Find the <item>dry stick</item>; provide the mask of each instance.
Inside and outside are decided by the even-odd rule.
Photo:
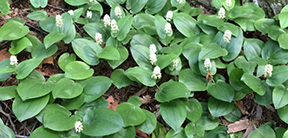
[[[25,23],[25,25],[26,25],[30,28],[32,28],[46,35],[49,34],[47,32],[43,31],[43,30],[36,27],[33,27],[35,26],[29,23]]]
[[[14,136],[17,138],[17,137],[20,138],[29,138],[29,136],[16,135]]]
[[[9,121],[14,131],[16,131],[16,128],[9,114],[4,111],[1,105],[0,107],[0,113],[1,113],[8,118]],[[2,102],[1,101],[1,103],[2,103]]]
[[[64,12],[66,11],[62,8],[56,7],[52,5],[48,4],[46,5],[55,9],[62,10],[60,11]]]

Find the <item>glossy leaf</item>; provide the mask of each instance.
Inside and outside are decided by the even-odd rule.
[[[175,14],[173,18],[173,22],[176,27],[181,33],[187,37],[191,37],[195,35],[195,34],[199,34],[199,29],[196,25],[196,20],[187,14],[185,13],[177,13],[179,14]]]
[[[256,29],[263,33],[264,34],[266,34],[268,32],[267,28],[275,23],[276,22],[272,19],[266,18],[262,18],[257,20],[256,20],[254,24]]]
[[[83,62],[79,61],[72,61],[68,63],[65,67],[65,77],[76,80],[81,80],[86,79],[92,76],[94,72],[94,70],[89,67],[91,66],[89,66]]]
[[[275,109],[278,109],[283,107],[287,105],[288,103],[288,92],[287,88],[282,85],[280,85],[276,86],[273,90],[273,95],[272,93],[273,99],[272,98],[273,102],[273,103],[275,107]]]
[[[97,54],[98,59],[99,58],[103,58],[109,60],[120,60],[121,56],[120,58],[120,55],[119,51],[114,47],[112,46],[108,46],[104,48]]]
[[[189,99],[185,101],[184,102],[186,106],[187,113],[187,117],[190,121],[195,122],[201,117],[202,113],[202,107],[200,103],[197,99]]]
[[[1,5],[0,6],[0,13],[4,15],[7,14],[11,13],[10,12],[10,5],[7,0],[0,0]]]
[[[112,80],[114,85],[119,89],[123,87],[125,87],[131,84],[133,82],[125,75],[125,71],[122,69],[116,69],[116,70],[112,72],[111,77]]]
[[[288,38],[288,34],[286,33],[282,33],[284,34],[279,35],[278,39],[279,45],[280,47],[286,50],[288,49],[288,43],[287,45],[286,41]]]
[[[131,138],[129,137],[133,138],[132,137],[134,138],[136,135],[136,131],[134,127],[126,127],[128,128],[123,128],[119,131],[113,134],[106,136],[102,137],[105,138],[121,138],[119,137],[124,138]]]
[[[208,90],[207,88],[208,93],[212,95],[215,98],[219,100],[227,102],[231,102],[233,99],[235,92],[233,88],[228,84],[221,80],[219,80],[215,83],[209,83],[208,86]]]
[[[132,56],[137,64],[141,67],[148,68],[148,69],[152,69],[152,66],[150,62],[149,55],[149,48],[145,46],[141,45],[132,45],[130,48]]]
[[[151,134],[154,130],[155,129],[157,124],[157,120],[154,114],[147,110],[144,110],[143,108],[143,112],[144,112],[146,116],[146,120],[141,124],[136,127],[143,132],[148,133],[146,134]]]
[[[0,137],[5,138],[15,138],[15,135],[14,132],[11,130],[12,129],[2,123],[2,121],[0,118]],[[1,6],[0,8],[1,10]]]
[[[272,76],[270,77],[267,76],[267,78],[266,83],[271,86],[275,86],[280,84],[288,80],[288,66],[283,65],[281,66],[277,66],[273,67]]]
[[[129,54],[128,49],[127,51],[126,47],[122,46],[118,46],[120,47],[117,47],[117,49],[120,54],[120,59],[118,60],[108,60],[109,65],[114,69],[118,67],[120,65],[128,58]]]
[[[58,62],[58,64],[60,68],[64,71],[65,71],[65,68],[67,64],[71,62],[76,60],[76,56],[74,54],[64,53],[59,57]]]
[[[48,5],[48,0],[30,0],[30,1],[33,6],[33,7],[37,8],[41,7],[42,8],[46,7],[47,3]]]
[[[17,21],[10,21],[6,23],[0,28],[0,41],[9,40],[15,40],[21,38],[26,35],[28,34],[29,30],[30,29],[26,26],[25,26],[21,23]]]
[[[47,11],[41,10],[35,10],[37,11],[33,11],[33,12],[28,14],[27,17],[28,18],[34,20],[43,20],[47,18],[48,16],[46,12]]]
[[[244,53],[248,61],[252,60],[258,57],[260,57],[261,51],[264,43],[261,40],[257,39],[246,39],[244,43],[243,50],[244,48]]]
[[[63,39],[66,35],[66,34],[53,31],[54,32],[49,33],[46,37],[45,35],[44,42],[45,48],[47,49],[52,45],[57,42]]]
[[[57,136],[57,132],[51,130],[44,127],[45,126],[40,126],[31,133],[30,138],[41,138],[39,137],[44,138],[53,138],[51,137],[56,138],[61,138],[58,134]]]
[[[249,134],[247,138],[261,138],[259,137],[264,138],[276,138],[276,136],[274,130],[267,124],[263,124],[265,125],[262,125],[254,130],[250,133]]]
[[[37,59],[35,58],[43,59],[51,56],[57,52],[58,48],[56,45],[50,46],[50,47],[46,49],[44,45],[45,44],[40,44],[36,46],[34,46],[33,45],[32,50],[31,52],[32,58]]]
[[[8,86],[4,87],[0,87],[0,101],[3,101],[8,100],[13,98],[17,95],[17,91],[16,90],[17,86]]]
[[[123,118],[124,124],[125,127],[130,126],[136,126],[141,124],[146,120],[146,116],[142,109],[140,107],[136,106],[131,103],[125,102],[127,103],[122,103],[118,106],[116,110],[121,116]]]
[[[264,44],[264,48],[263,46],[261,53],[262,57],[263,58],[270,61],[270,64],[274,65],[275,64],[286,64],[288,61],[288,50],[284,50],[281,48],[279,46],[277,42],[270,40],[269,40]]]
[[[133,22],[133,16],[131,15],[127,15],[129,16],[126,16],[120,19],[117,23],[117,24],[119,28],[118,34],[117,36],[117,40],[122,41],[124,40],[129,32]]]
[[[145,8],[146,9],[145,12],[150,14],[154,14],[160,11],[165,5],[167,1],[168,0],[148,0],[148,1]]]
[[[23,38],[16,40],[12,41],[11,45],[11,49],[10,47],[9,52],[13,55],[15,55],[19,53],[25,49],[25,48],[33,46],[32,45],[32,44],[28,38],[24,37]]]
[[[233,103],[229,103],[221,101],[218,100],[212,97],[210,97],[208,101],[208,107],[209,111],[213,117],[218,117],[226,115],[232,112],[234,108],[234,104]]]
[[[228,54],[227,50],[214,43],[208,43],[210,44],[205,44],[201,49],[200,53],[199,54],[199,60],[205,60],[206,58],[213,59],[220,57],[225,56]]]
[[[151,78],[152,72],[152,71],[139,67],[130,67],[129,69],[125,71],[125,75],[131,80],[134,81],[139,82],[147,86],[154,86],[156,84],[155,80]]]
[[[89,2],[90,1],[84,0],[76,0],[78,1],[72,0],[63,0],[68,4],[74,6],[80,6],[85,4]]]
[[[62,78],[64,79],[60,79],[55,85],[55,87],[53,91],[52,92],[54,99],[58,98],[69,99],[70,99],[74,98],[78,96],[82,93],[83,89],[82,85],[78,83],[75,83],[74,81],[67,78]]]
[[[15,73],[17,74],[16,78],[19,79],[23,79],[29,75],[42,61],[42,59],[30,59],[26,60],[22,62],[18,65],[17,65],[15,69]]]
[[[190,124],[187,124],[185,128],[185,132],[186,136],[190,138],[199,137],[203,137],[205,133],[204,127],[202,125],[193,123],[188,123]]]
[[[265,89],[261,81],[262,80],[260,80],[254,76],[247,73],[244,73],[242,77],[241,78],[242,81],[254,91],[258,94],[260,95],[264,95],[265,93]]]

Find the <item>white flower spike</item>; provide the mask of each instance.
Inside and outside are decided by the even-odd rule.
[[[267,76],[271,77],[272,76],[273,66],[270,64],[269,64],[265,66],[264,73],[264,77],[268,77]]]
[[[74,11],[73,10],[69,10],[68,12],[72,17],[74,15]]]
[[[231,31],[230,30],[226,30],[224,33],[223,38],[224,41],[228,43],[230,43],[230,42],[232,35]]]
[[[75,125],[75,131],[78,133],[82,131],[83,130],[83,126],[81,122],[80,121],[76,121],[74,127]]]
[[[173,17],[173,12],[169,10],[166,15],[166,19],[167,21],[171,21]]]
[[[56,26],[57,26],[61,28],[63,25],[63,21],[61,15],[56,15]]]
[[[102,34],[101,33],[97,33],[96,32],[95,37],[96,44],[101,45],[103,43]]]
[[[120,7],[118,5],[117,8],[116,6],[114,10],[115,16],[117,16],[118,18],[122,18],[122,11]]]
[[[92,17],[92,11],[87,11],[86,16],[87,18],[91,19]]]
[[[177,67],[179,63],[179,59],[177,58],[173,60],[173,68],[176,68]]]
[[[17,65],[18,63],[17,57],[15,55],[11,55],[10,58],[10,65]]]
[[[232,1],[230,0],[226,0],[225,3],[225,4],[227,7],[231,7],[232,5]]]
[[[204,67],[205,67],[207,72],[211,71],[212,65],[212,64],[209,58],[206,58],[204,62]]]
[[[177,0],[178,3],[183,3],[183,0]]]
[[[159,66],[156,66],[153,71],[153,73],[151,77],[151,78],[156,79],[161,79],[161,70]]]
[[[218,14],[218,18],[224,19],[225,17],[225,10],[222,6],[219,10]]]
[[[111,29],[112,33],[117,33],[119,30],[116,20],[113,19],[111,22]]]
[[[105,28],[106,27],[107,27],[111,25],[111,20],[109,15],[105,14],[104,18],[103,19]]]
[[[172,32],[172,28],[170,23],[166,23],[165,28],[165,30],[166,34],[170,34]]]
[[[156,64],[157,59],[157,55],[156,54],[157,50],[155,44],[151,44],[149,48],[150,49],[149,60],[150,58],[150,62],[153,66],[155,62]]]

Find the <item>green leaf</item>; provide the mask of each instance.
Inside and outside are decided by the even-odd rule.
[[[64,79],[61,79],[57,82],[53,91],[52,90],[53,98],[55,99],[57,98],[70,99],[74,98],[78,96],[82,93],[83,89],[82,85],[78,83],[75,83],[74,81],[67,78],[62,78]]]
[[[48,5],[48,0],[30,0],[30,1],[33,6],[33,7],[37,8],[41,7],[42,8],[46,7],[47,3]]]
[[[208,93],[212,95],[215,98],[219,100],[227,102],[231,102],[233,99],[235,92],[233,88],[228,84],[221,80],[219,80],[215,83],[209,83],[208,86],[208,90],[207,88]]]
[[[57,136],[57,132],[51,130],[44,127],[45,126],[40,126],[31,133],[30,138],[41,138],[39,137],[44,138],[61,138],[58,134]]]
[[[113,134],[106,136],[102,137],[105,138],[121,138],[119,137],[124,138],[132,138],[132,137],[134,138],[136,135],[136,131],[134,127],[126,127],[128,128],[123,128],[119,131]]]
[[[96,43],[86,39],[80,38],[76,39],[75,38],[72,42],[72,47],[77,56],[81,58],[83,60],[88,64],[91,65],[95,65],[99,64],[99,60],[97,56],[97,52],[98,54],[102,49],[102,47],[96,44]]]
[[[8,0],[0,0],[1,5],[0,6],[0,14],[4,14],[3,15],[11,13],[10,12],[10,6],[8,2]]]
[[[191,37],[195,35],[195,34],[199,34],[199,29],[196,25],[196,20],[189,15],[185,13],[179,13],[175,14],[173,18],[173,22],[176,27],[183,35],[187,37]]]
[[[138,30],[143,29],[145,33],[149,35],[153,35],[157,34],[154,22],[155,18],[151,14],[143,13],[138,13],[140,14],[136,14],[133,18],[133,26]]]
[[[277,85],[279,86],[276,86],[273,90],[272,98],[274,106],[275,106],[275,109],[278,109],[283,107],[287,105],[288,103],[288,89],[282,85]]]
[[[55,16],[50,16],[52,17],[47,17],[46,19],[42,20],[40,20],[39,25],[41,28],[42,29],[47,32],[53,32],[51,31],[56,30],[56,20]]]
[[[260,57],[261,51],[264,43],[261,40],[257,39],[245,39],[244,46],[243,46],[245,57],[246,57],[248,61],[255,59],[255,58]]]
[[[268,27],[267,30],[268,36],[273,40],[277,41],[279,36],[284,33],[286,33],[286,31],[285,30],[280,28],[280,27],[276,25],[272,25]]]
[[[174,54],[168,54],[164,55],[158,55],[157,58],[156,65],[157,65],[161,68],[159,69],[163,69],[170,65],[173,61],[173,60],[177,58],[178,56]]]
[[[151,44],[155,44],[157,49],[157,51],[161,49],[162,47],[156,39],[149,35],[145,34],[137,34],[135,35],[134,35],[130,43],[132,45],[130,46],[137,45],[141,45],[147,47],[148,49]]]
[[[72,0],[63,0],[68,4],[74,6],[79,6],[83,5],[87,3],[89,3],[89,1],[87,0],[76,0],[78,1]]]
[[[29,30],[30,29],[26,26],[25,26],[21,23],[17,21],[10,21],[6,23],[0,28],[0,41],[9,40],[15,40],[21,38],[26,35],[28,34]]]
[[[169,102],[163,103],[160,104],[160,111],[161,115],[164,120],[173,130],[177,131],[181,126],[185,120],[187,115],[187,111],[185,107],[185,105],[182,101],[178,100],[174,100]]]
[[[52,45],[57,42],[63,39],[66,35],[66,34],[53,31],[54,32],[49,33],[46,37],[45,35],[44,41],[45,47],[47,49]]]
[[[16,78],[19,79],[23,79],[27,77],[42,61],[42,59],[30,59],[26,60],[22,62],[18,65],[17,65],[15,69],[15,73],[17,74]]]
[[[133,105],[137,107],[140,107],[142,104],[142,102],[138,96],[131,96],[128,100],[127,102],[132,104]]]
[[[262,125],[251,132],[249,134],[247,138],[276,138],[276,136],[274,130],[267,124],[263,124],[265,125]]]
[[[152,138],[165,138],[167,132],[166,129],[161,123],[157,122],[156,128],[155,129],[152,134]]]
[[[256,20],[254,24],[255,28],[264,34],[268,33],[268,32],[267,28],[275,23],[274,19],[265,18],[261,18],[261,19]]]
[[[213,138],[211,137],[215,138],[213,137],[217,138],[215,137],[220,138],[224,138],[228,137],[227,130],[228,130],[226,126],[217,126],[216,128],[204,134],[204,137],[207,138],[205,137],[210,138],[210,137]]]
[[[136,63],[141,67],[148,68],[148,69],[152,69],[152,66],[150,62],[149,55],[149,48],[145,46],[141,45],[132,45],[130,48],[132,56]]]
[[[208,101],[208,107],[210,114],[211,112],[212,117],[218,117],[226,115],[232,112],[234,108],[234,104],[233,103],[229,103],[221,101],[218,100],[212,97],[210,97]],[[219,92],[221,92],[220,90]]]
[[[158,15],[156,15],[154,19],[154,22],[158,36],[163,39],[167,38],[166,37],[166,35],[165,26],[167,22],[162,16]]]
[[[163,9],[163,8],[165,5],[167,1],[168,0],[148,0],[148,1],[145,8],[146,9],[145,12],[149,14],[154,14],[158,12]]]
[[[40,98],[23,101],[22,101],[20,97],[17,96],[14,101],[12,107],[13,112],[19,121],[21,122],[25,120],[33,117],[37,115],[40,111],[44,109],[47,104],[49,100],[50,95],[45,96]]]
[[[89,66],[83,62],[79,61],[72,61],[68,63],[65,67],[65,77],[76,80],[81,80],[86,79],[92,76],[94,72],[94,70],[89,67],[91,66]]]
[[[202,115],[200,119],[195,123],[201,125],[204,127],[204,130],[210,130],[214,129],[219,125],[219,121],[218,118],[213,118],[213,119],[211,118],[207,115]]]
[[[129,32],[133,22],[133,16],[131,15],[127,15],[129,16],[126,16],[120,19],[117,23],[117,24],[119,28],[119,30],[117,34],[117,40],[122,41],[124,40]]]
[[[236,68],[232,70],[229,75],[229,80],[230,84],[235,90],[235,91],[239,91],[244,93],[246,94],[253,93],[253,89],[252,91],[242,80],[241,82],[241,78],[244,72],[243,70],[239,68]],[[235,99],[235,97],[237,93],[238,92],[236,92],[234,97]]]
[[[46,81],[40,78],[35,78],[31,79],[26,79],[21,82],[17,88],[18,93],[22,100],[27,101],[25,100],[32,99],[44,96],[50,93],[54,88],[54,84],[53,82],[48,80],[49,81],[45,82]]]
[[[283,34],[279,35],[278,39],[279,45],[280,47],[287,50],[288,48],[288,43],[287,45],[286,41],[288,38],[288,33],[281,33]]]
[[[122,69],[116,69],[116,70],[112,72],[111,77],[112,80],[114,85],[119,89],[123,87],[125,87],[131,84],[133,82],[125,75],[125,71]]]
[[[5,138],[15,138],[15,134],[14,133],[10,128],[5,125],[0,123],[0,137]],[[1,5],[0,7],[0,12],[1,10]],[[0,121],[2,121],[1,118]]]
[[[69,43],[73,41],[76,35],[76,31],[75,27],[73,23],[74,23],[71,16],[69,15],[71,14],[65,13],[63,14],[62,15],[63,25],[60,29],[61,34],[62,33],[65,33],[66,35],[63,39],[64,43],[68,44]]]
[[[141,124],[136,127],[143,132],[148,133],[146,134],[151,134],[154,130],[155,129],[157,124],[157,120],[154,114],[147,110],[143,109],[143,113],[144,112],[146,116],[146,120]]]
[[[201,117],[202,113],[202,107],[199,101],[198,100],[193,98],[194,99],[189,99],[185,101],[184,102],[186,106],[187,113],[187,117],[190,121],[195,122]]]
[[[279,84],[283,83],[288,80],[288,66],[284,65],[280,65],[282,66],[277,66],[273,67],[272,76],[267,78],[266,83],[271,86],[275,86]]]
[[[3,70],[1,69],[4,69],[8,67],[9,69],[10,63],[10,59],[5,59],[1,61],[0,62],[0,71],[2,72]],[[14,71],[14,68],[13,70],[6,72],[7,73],[0,73],[0,81],[4,81],[11,76]]]
[[[277,110],[279,116],[281,120],[282,120],[286,123],[288,123],[288,105],[285,106]]]
[[[102,35],[102,39],[104,43],[105,43],[110,36],[110,33],[108,29],[101,23],[87,23],[89,24],[85,24],[84,28],[83,26],[84,30],[89,34],[90,38],[91,36],[94,40],[95,38],[96,33],[100,33]],[[86,38],[85,40],[87,40]],[[83,39],[82,41],[84,41]],[[94,41],[93,43],[95,43]],[[119,29],[119,26],[118,27]]]
[[[32,50],[31,52],[32,58],[37,59],[35,58],[43,59],[51,56],[56,53],[58,49],[57,45],[50,46],[47,50],[44,45],[45,44],[40,44],[36,46],[34,46],[33,45]]]
[[[247,73],[246,74],[245,72],[241,78],[242,81],[249,87],[258,94],[260,95],[264,95],[266,91],[265,92],[265,88],[262,83],[261,80],[260,80],[254,76]]]
[[[103,76],[95,76],[97,77],[92,77],[84,81],[80,82],[83,86],[84,101],[87,102],[91,102],[96,99],[97,99],[103,95],[101,94],[103,94],[108,90],[112,83],[112,82],[113,81],[108,78]]]
[[[172,81],[167,81],[169,82],[162,83],[159,88],[160,90],[155,95],[155,99],[160,102],[167,102],[171,101],[175,99],[182,98],[188,98],[190,96],[190,92],[184,84],[180,82]]]
[[[272,98],[272,88],[266,85],[264,85],[266,91],[264,95],[261,95],[255,94],[255,98],[254,99],[257,104],[265,106],[265,105],[269,105],[273,103]]]
[[[85,135],[94,136],[102,136],[112,134],[120,131],[124,125],[123,121],[120,114],[117,112],[110,109],[102,108],[97,108],[93,110],[92,110],[85,115],[83,119],[83,128],[86,128],[81,132],[84,133]]]
[[[239,33],[240,29],[239,27],[231,23],[224,23],[222,26],[218,27],[219,31],[225,32],[226,30],[230,30],[233,36],[237,37]]]
[[[97,55],[98,58],[103,58],[109,60],[120,60],[121,56],[120,58],[120,54],[118,50],[116,50],[118,49],[112,46],[107,46],[101,50]]]
[[[84,94],[81,94],[81,95],[75,98],[71,99],[63,99],[63,101],[61,102],[61,106],[62,105],[69,110],[73,110],[78,109],[85,103],[84,98]]]
[[[169,130],[166,136],[166,138],[186,138],[186,135],[184,131],[183,127],[181,127],[176,131],[172,129]]]
[[[288,19],[287,21],[288,15],[287,17],[288,12],[282,12],[278,14],[279,22],[280,20],[280,26],[282,29],[286,29],[284,28],[288,27]]]
[[[205,60],[206,58],[213,59],[220,57],[225,56],[228,54],[227,50],[221,47],[215,43],[208,43],[210,44],[205,44],[201,49],[200,53],[199,54],[199,60]]]
[[[129,54],[128,49],[127,51],[126,47],[122,46],[118,46],[120,47],[117,47],[117,49],[120,54],[120,59],[118,60],[108,60],[109,65],[114,69],[118,67],[120,65],[125,61],[126,61],[127,57],[128,59]]]
[[[141,124],[146,120],[146,116],[142,109],[138,106],[136,106],[131,103],[125,102],[127,103],[122,103],[118,106],[116,110],[121,116],[123,118],[124,124],[125,127],[130,126],[136,126]]]
[[[67,64],[71,62],[76,60],[76,56],[74,54],[64,53],[59,57],[58,62],[58,64],[60,68],[64,71],[65,71],[65,68]]]
[[[34,20],[43,20],[47,18],[48,16],[46,12],[47,11],[41,10],[35,10],[37,11],[33,11],[33,12],[28,14],[27,17],[28,18]]]
[[[50,104],[52,105],[48,105],[44,114],[44,118],[43,118],[44,123],[43,123],[45,128],[48,128],[55,131],[66,131],[71,129],[74,128],[74,125],[77,120],[76,116],[71,116],[71,112],[62,106],[61,106],[57,104]]]
[[[286,130],[286,131],[283,135],[284,138],[287,137],[288,137],[288,130]]]
[[[139,67],[130,67],[130,68],[126,70],[124,74],[130,79],[130,80],[139,82],[147,86],[154,86],[156,84],[155,80],[151,78],[152,72],[149,70]]]
[[[235,109],[230,113],[224,116],[225,119],[230,122],[235,122],[239,120],[240,119],[242,115],[241,111],[237,108],[233,108]]]
[[[278,64],[286,64],[288,61],[288,50],[284,50],[281,48],[279,46],[277,42],[270,40],[268,40],[264,45],[263,49],[262,47],[262,53],[261,51],[262,58],[263,58],[267,60],[271,62],[269,63],[273,65]]]
[[[32,45],[32,44],[28,38],[24,37],[22,38],[17,40],[13,40],[11,44],[11,49],[10,47],[9,51],[12,55],[16,55],[22,51],[27,47],[31,47]]]
[[[17,95],[17,91],[16,90],[17,86],[9,86],[3,87],[4,86],[0,87],[0,101],[5,101],[13,98]]]
[[[204,127],[202,125],[193,123],[192,122],[188,124],[187,124],[185,128],[185,133],[188,138],[201,137],[203,137],[205,133]]]
[[[179,82],[181,82],[185,84],[188,89],[188,90],[193,91],[205,91],[207,88],[208,80],[207,80],[201,76],[196,74],[190,69],[184,69],[180,71],[179,76]]]
[[[218,28],[219,27],[223,25],[224,24],[224,20],[220,18],[219,19],[217,15],[216,15],[200,14],[197,18],[198,21],[203,21],[204,24],[210,26]]]

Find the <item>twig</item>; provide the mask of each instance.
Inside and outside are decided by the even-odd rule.
[[[14,124],[9,114],[5,112],[2,108],[2,106],[0,106],[0,113],[1,113],[8,118],[9,121],[14,131],[16,131],[15,125]]]
[[[17,137],[20,138],[29,138],[29,136],[16,135],[14,136],[17,138]]]
[[[48,4],[46,5],[55,9],[62,10],[60,11],[64,12],[66,11],[62,8],[56,7],[52,5]]]
[[[30,28],[32,28],[46,35],[48,34],[48,33],[38,28],[33,26],[33,25],[29,23],[25,23],[25,25],[26,25]]]

